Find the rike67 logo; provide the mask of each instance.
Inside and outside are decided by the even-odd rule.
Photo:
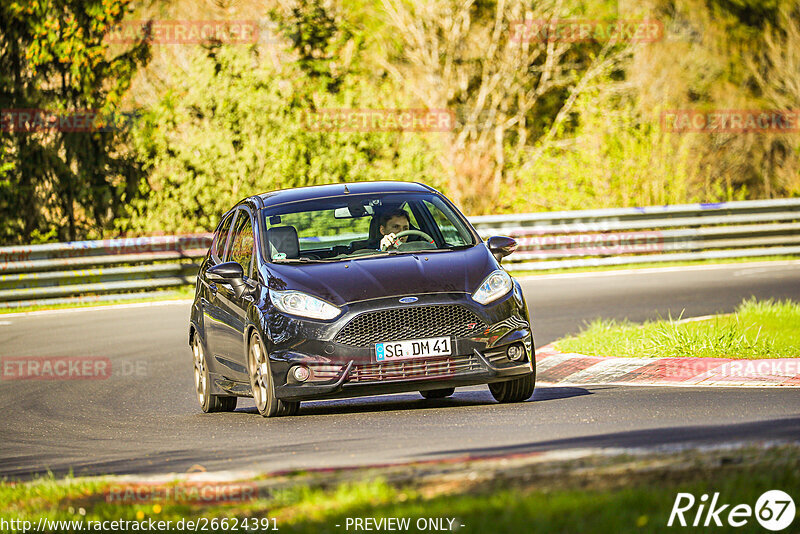
[[[667,526],[698,527],[722,526],[726,524],[733,527],[742,527],[754,518],[763,528],[773,531],[782,531],[792,524],[796,511],[795,504],[791,496],[780,490],[768,490],[760,496],[753,507],[748,504],[738,504],[734,506],[730,504],[720,502],[720,494],[715,491],[709,503],[709,494],[703,494],[698,501],[692,493],[678,493],[674,502],[668,521]]]

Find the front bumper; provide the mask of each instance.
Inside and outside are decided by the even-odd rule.
[[[353,304],[342,317],[327,325],[290,319],[285,316],[273,317],[281,330],[271,331],[272,339],[281,339],[270,351],[270,364],[277,398],[288,401],[340,398],[475,385],[507,380],[534,373],[533,339],[526,307],[518,285],[507,297],[488,306],[481,306],[471,302],[464,294],[437,294],[420,296],[418,306],[457,304],[466,307],[481,320],[485,328],[465,336],[453,336],[453,355],[445,358],[425,358],[388,362],[377,362],[373,345],[356,347],[336,343],[336,334],[352,319],[360,314],[397,307],[397,298]],[[328,371],[324,378],[298,383],[289,376],[290,369],[297,364]],[[521,344],[526,350],[521,362],[513,362],[506,358],[506,348],[512,344]]]
[[[355,361],[348,362],[340,376],[331,383],[321,384],[306,383],[302,384],[293,384],[289,383],[276,387],[275,393],[277,398],[288,401],[294,401],[316,399],[329,399],[382,394],[386,394],[484,384],[499,381],[504,381],[533,373],[535,364],[530,361],[507,367],[499,367],[494,365],[476,349],[474,355],[480,363],[481,368],[462,372],[448,376],[439,376],[393,379],[368,382],[348,382]]]

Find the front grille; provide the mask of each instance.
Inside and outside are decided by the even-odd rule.
[[[352,346],[365,347],[381,342],[444,336],[471,337],[483,331],[488,327],[473,313],[460,305],[432,305],[430,306],[412,306],[364,313],[355,317],[340,330],[334,341]]]
[[[445,377],[476,370],[482,369],[478,359],[473,355],[466,356],[454,356],[437,358],[401,360],[396,362],[384,362],[353,366],[348,377],[349,382],[363,382]]]

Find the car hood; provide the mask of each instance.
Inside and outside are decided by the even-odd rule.
[[[443,292],[474,292],[489,273],[498,268],[496,260],[482,243],[468,249],[442,252],[419,252],[325,263],[295,264],[278,264],[272,263],[268,265],[268,288],[284,290],[290,289],[302,291],[322,298],[336,305],[377,298]]]

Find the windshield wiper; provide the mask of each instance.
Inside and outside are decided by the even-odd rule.
[[[462,245],[452,245],[430,249],[398,250],[394,249],[381,252],[383,254],[395,255],[402,254],[423,254],[433,252],[460,250],[474,247],[476,244],[466,244]]]
[[[314,259],[305,257],[300,257],[298,258],[272,259],[273,263],[323,263],[329,261],[329,260],[318,259]]]

